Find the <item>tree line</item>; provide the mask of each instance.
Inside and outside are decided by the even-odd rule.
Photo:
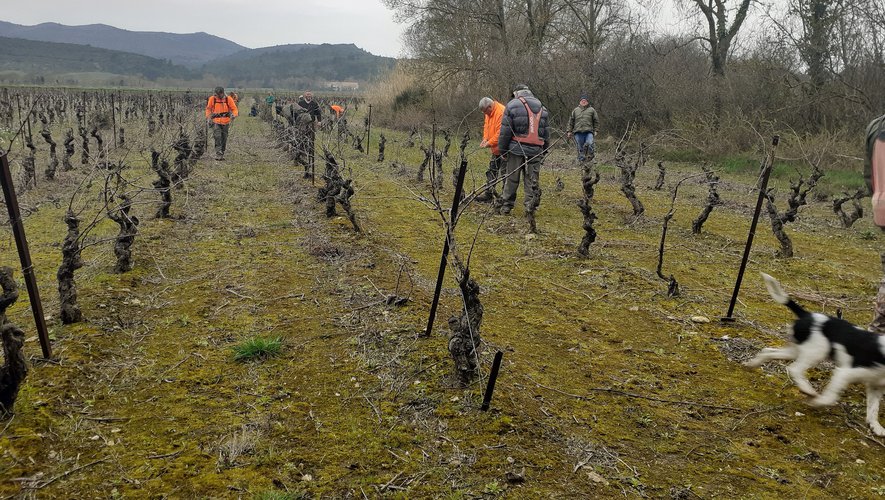
[[[471,111],[482,94],[505,100],[513,83],[526,83],[542,100],[555,118],[564,121],[582,92],[590,93],[591,102],[603,115],[603,132],[615,134],[633,124],[652,131],[684,126],[725,134],[772,121],[800,132],[847,130],[855,132],[885,108],[885,55],[885,1],[876,0],[666,0],[653,5],[627,0],[384,0],[407,25],[405,44],[412,57],[391,76],[409,84],[396,86],[393,101],[411,101],[412,107],[458,119]],[[678,20],[677,28],[666,27],[662,20]]]

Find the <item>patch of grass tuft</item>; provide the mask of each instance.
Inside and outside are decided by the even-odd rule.
[[[234,356],[234,360],[238,361],[259,360],[264,359],[278,355],[281,349],[281,337],[270,338],[252,337],[233,347]]]

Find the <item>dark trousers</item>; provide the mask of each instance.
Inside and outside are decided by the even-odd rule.
[[[500,204],[502,208],[512,209],[515,203],[521,174],[523,175],[524,189],[524,202],[527,212],[533,212],[540,202],[541,193],[539,183],[539,176],[542,160],[540,155],[527,158],[509,153],[505,167],[505,178],[502,198]]]
[[[226,150],[226,145],[230,124],[223,124],[213,123],[213,133],[216,156],[223,156]]]

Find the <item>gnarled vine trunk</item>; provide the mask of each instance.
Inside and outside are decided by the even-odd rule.
[[[18,295],[17,285],[13,277],[13,269],[3,266],[0,270],[0,286],[2,290],[0,297],[0,337],[4,354],[4,363],[0,370],[0,418],[5,418],[13,413],[13,408],[19,392],[20,387],[27,375],[28,369],[23,350],[25,335],[23,331],[15,325],[9,322],[5,314],[8,307],[17,301]]]
[[[60,316],[63,324],[69,324],[76,323],[82,320],[82,314],[77,301],[77,292],[74,272],[84,266],[81,256],[81,247],[79,227],[79,219],[69,210],[64,219],[69,230],[62,244],[62,262],[57,272],[57,277],[61,311]]]

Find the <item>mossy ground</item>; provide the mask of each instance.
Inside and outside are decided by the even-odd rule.
[[[586,261],[574,253],[581,236],[579,170],[566,149],[551,155],[543,172],[537,238],[526,238],[521,202],[510,217],[492,215],[485,205],[469,205],[457,229],[461,253],[478,234],[470,269],[483,290],[483,378],[495,349],[506,352],[491,412],[478,411],[484,378],[465,390],[455,388],[446,347],[446,319],[461,307],[453,280],[448,276],[433,336],[421,339],[443,242],[439,216],[419,200],[429,189],[413,179],[424,153],[404,147],[406,135],[388,131],[387,162],[375,163],[377,131],[368,157],[348,149],[334,150],[352,171],[357,192],[352,201],[365,234],[356,234],[345,217],[326,219],[311,186],[269,141],[269,126],[245,117],[235,123],[227,162],[201,161],[184,191],[175,191],[172,220],[151,219],[152,205],[139,205],[145,216],[133,250],[135,270],[115,276],[110,243],[89,248],[77,277],[86,322],[68,327],[50,320],[58,362],[34,364],[12,419],[0,426],[0,494],[57,497],[253,497],[275,491],[318,497],[623,497],[746,497],[866,498],[885,492],[882,446],[865,431],[863,391],[854,386],[835,408],[811,409],[778,366],[748,371],[736,361],[764,345],[782,344],[789,311],[770,302],[756,273],[769,272],[812,308],[832,312],[842,306],[847,319],[866,324],[880,274],[877,253],[885,240],[868,218],[841,230],[825,202],[803,208],[801,221],[786,226],[796,245],[796,258],[776,259],[777,244],[763,217],[733,325],[691,322],[692,315],[716,319],[726,311],[755,199],[753,174],[725,171],[721,193],[726,205],[716,209],[698,237],[689,228],[707,192],[703,183],[690,181],[680,191],[667,242],[664,271],[680,280],[682,296],[666,298],[666,284],[654,275],[662,217],[669,208],[670,192],[649,190],[657,171],[649,163],[636,180],[647,214],[636,220],[617,186],[614,168],[603,166],[594,204],[599,238]],[[26,224],[47,314],[57,311],[54,276],[64,232],[62,216],[77,173],[25,195],[30,212]],[[254,336],[282,338],[282,355],[255,363],[235,363],[230,347]],[[471,152],[470,189],[483,179],[487,153]],[[24,296],[10,314],[16,324],[32,325]],[[699,169],[688,163],[670,166],[667,185]],[[448,159],[442,200],[450,204],[452,159]],[[386,294],[410,297],[404,307],[385,304]],[[5,238],[7,265],[15,262],[14,244]],[[827,372],[813,371],[812,381],[824,383]],[[113,224],[102,226],[97,234],[114,235]],[[523,476],[524,483],[509,483],[507,473]],[[554,178],[561,177],[566,189],[554,192]],[[33,337],[26,345],[33,356],[39,349]],[[773,179],[782,192],[787,179]]]

